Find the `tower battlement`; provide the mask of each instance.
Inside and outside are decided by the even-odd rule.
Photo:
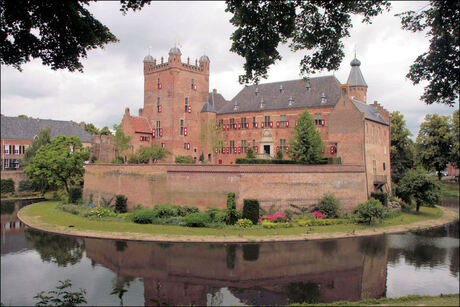
[[[199,60],[195,58],[195,64],[190,64],[190,59],[188,56],[186,64],[181,61],[181,56],[182,54],[179,48],[174,47],[170,49],[169,54],[168,60],[169,61],[165,62],[162,56],[159,64],[151,55],[147,55],[144,59],[144,75],[160,72],[172,68],[178,68],[184,71],[187,71],[197,73],[209,74],[209,67],[210,59],[205,55],[201,56]]]

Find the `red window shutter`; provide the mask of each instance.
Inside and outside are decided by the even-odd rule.
[[[288,127],[289,127],[289,121],[286,121],[286,122],[285,126]]]
[[[324,126],[325,126],[325,120],[321,120],[321,125]]]
[[[255,146],[255,152],[258,153],[258,146]]]
[[[241,129],[241,123],[238,123],[238,129]]]
[[[189,149],[190,151],[190,143],[187,143],[186,147],[188,151]]]
[[[193,88],[196,92],[197,88],[197,85],[195,84],[194,83]]]
[[[332,146],[330,146],[330,153],[333,154],[334,152],[334,147]]]
[[[261,128],[264,128],[265,124],[264,122],[261,122]]]
[[[163,135],[163,128],[160,128],[159,131],[159,136],[162,137]]]
[[[158,89],[161,89],[162,88],[162,84],[160,83],[158,83]]]
[[[154,139],[155,137],[155,131],[156,133],[155,129],[152,129],[152,135]]]
[[[241,147],[238,147],[238,153],[241,153]]]
[[[184,127],[184,136],[187,136],[188,132],[187,134],[187,127]]]
[[[258,123],[256,121],[255,126],[255,128],[258,128]]]
[[[273,122],[271,122],[269,123],[271,128],[273,127]]]
[[[190,104],[188,107],[188,113],[191,113],[192,112],[192,108]]]
[[[276,123],[276,127],[279,128],[280,127],[280,123],[278,120]]]

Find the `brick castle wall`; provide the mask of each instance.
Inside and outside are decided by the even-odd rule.
[[[241,210],[243,203],[243,199],[252,198],[259,199],[262,207],[267,208],[274,204],[281,209],[289,208],[289,204],[309,206],[316,205],[325,193],[332,193],[341,200],[341,206],[344,212],[350,212],[359,203],[367,200],[366,178],[363,166],[343,165],[318,165],[314,166],[296,165],[186,165],[165,164],[145,165],[117,165],[98,164],[85,166],[85,175],[84,198],[87,202],[90,198],[95,203],[101,202],[102,198],[106,200],[112,199],[116,194],[125,194],[128,198],[128,207],[132,208],[139,203],[150,209],[156,204],[168,203],[172,204],[196,206],[203,210],[207,206],[216,206],[224,209],[226,205],[226,193],[232,192],[236,193],[237,205]]]

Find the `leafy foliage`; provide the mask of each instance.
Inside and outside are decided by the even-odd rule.
[[[459,125],[460,110],[458,109],[453,113],[452,118],[452,123],[453,139],[453,143],[450,162],[455,166],[460,169],[460,135],[459,137],[460,131],[460,123]]]
[[[18,185],[18,190],[19,192],[26,191],[35,191],[36,189],[36,187],[29,181],[31,180],[21,180]]]
[[[182,164],[192,164],[194,163],[194,159],[193,156],[189,155],[185,156],[180,155],[175,157],[175,163]]]
[[[322,213],[322,214],[326,214],[328,218],[334,218],[338,217],[338,212],[340,205],[340,201],[336,198],[334,194],[329,193],[325,193],[327,194],[324,194],[319,204],[318,205],[318,211]]]
[[[127,198],[125,195],[119,194],[115,196],[116,199],[115,204],[115,212],[120,213],[126,213],[127,211]]]
[[[259,219],[259,215],[260,205],[258,200],[256,199],[244,199],[243,204],[243,211],[242,215],[243,219],[246,219],[250,220],[253,224],[257,224],[257,223]]]
[[[41,147],[37,152],[31,163],[24,169],[24,173],[29,177],[32,183],[40,187],[41,191],[45,191],[52,187],[64,187],[68,194],[70,191],[70,187],[82,180],[84,171],[83,167],[84,163],[89,157],[89,153],[83,150],[81,142],[79,138],[74,136],[68,136],[60,135],[45,146]]]
[[[85,131],[92,135],[99,135],[100,133],[99,129],[93,124],[91,123],[85,124],[87,123],[82,122],[81,124],[85,125],[84,126]]]
[[[227,225],[234,225],[239,218],[241,218],[241,212],[236,209],[235,193],[231,192],[227,194],[227,202],[226,215],[225,220]]]
[[[315,73],[324,69],[337,71],[344,56],[342,39],[349,36],[349,30],[352,26],[351,15],[358,14],[363,16],[363,22],[369,23],[371,18],[378,15],[384,10],[389,8],[389,3],[385,1],[346,0],[334,1],[278,1],[260,0],[256,1],[246,0],[227,0],[227,12],[234,14],[230,21],[236,28],[230,39],[234,42],[230,50],[245,58],[246,62],[244,66],[245,74],[239,77],[240,83],[258,82],[261,77],[266,79],[269,66],[281,59],[278,49],[279,44],[286,44],[289,40],[291,51],[306,50],[312,50],[313,54],[307,53],[301,61],[301,72],[305,74]]]
[[[451,128],[448,116],[441,116],[437,114],[427,114],[425,117],[425,121],[420,125],[420,129],[417,137],[416,144],[417,155],[420,160],[422,166],[429,170],[436,170],[440,179],[442,175],[441,171],[445,169],[450,159],[453,142],[453,136],[451,132]]]
[[[369,225],[370,223],[371,225],[372,219],[379,219],[381,220],[384,216],[386,209],[379,201],[373,198],[371,198],[365,202],[360,204],[355,208],[355,212],[358,216],[358,217],[368,221]]]
[[[243,228],[248,228],[255,224],[249,219],[245,218],[241,218],[243,219],[238,219],[236,223],[234,224],[238,227]]]
[[[378,199],[383,206],[387,206],[388,202],[388,194],[384,192],[371,192],[371,198]]]
[[[1,193],[10,193],[15,191],[14,183],[13,179],[9,178],[7,179],[1,179]]]
[[[109,128],[106,126],[104,126],[100,131],[100,135],[106,135],[111,136],[113,135]]]
[[[402,115],[399,111],[391,112],[391,151],[390,155],[391,163],[391,177],[393,182],[397,183],[404,176],[406,172],[414,166],[414,152],[415,148],[413,142],[410,138],[411,134]]]
[[[47,145],[51,140],[51,131],[49,127],[46,128],[41,130],[39,134],[34,138],[30,147],[28,147],[23,156],[22,163],[24,167],[28,165],[31,162],[35,155],[38,150],[39,149],[43,146]]]
[[[294,138],[290,140],[290,144],[288,153],[293,160],[305,164],[319,164],[322,160],[322,155],[323,145],[320,134],[315,125],[312,117],[307,110],[304,110],[297,120],[298,125],[295,127],[294,134]]]
[[[171,154],[171,152],[161,146],[154,143],[153,143],[148,147],[142,146],[138,149],[134,155],[130,155],[128,160],[131,164],[132,162],[137,163],[141,163],[148,164],[151,160],[153,164],[154,163],[159,160],[163,160],[166,156]]]
[[[184,218],[184,222],[186,226],[191,227],[206,227],[211,221],[211,219],[208,213],[204,212],[196,212],[198,213],[193,213],[185,216]]]
[[[460,11],[460,4],[458,1],[442,0],[430,0],[430,4],[428,8],[419,12],[410,11],[400,14],[403,29],[408,30],[413,32],[424,31],[430,39],[430,46],[428,51],[418,56],[406,77],[410,79],[414,84],[418,84],[425,80],[429,82],[421,98],[426,104],[441,103],[452,106],[458,101],[458,97],[460,86],[459,80],[460,70],[460,33],[459,29]]]
[[[155,219],[156,219],[157,215],[153,210],[147,209],[141,209],[134,211],[132,214],[132,219],[134,223],[143,224],[152,224]]]
[[[130,142],[132,137],[130,136],[125,136],[124,132],[121,126],[122,125],[114,125],[113,127],[115,131],[114,141],[115,145],[115,149],[116,157],[120,157],[123,159],[123,163],[125,161],[124,157],[126,153],[131,147]]]
[[[75,203],[82,198],[82,188],[79,186],[72,186],[74,187],[70,187],[69,192],[69,203]]]
[[[255,159],[256,157],[254,150],[252,147],[250,147],[247,149],[246,158],[249,159]]]
[[[48,291],[48,295],[45,295],[43,290],[40,292],[33,298],[39,300],[36,304],[36,306],[75,306],[87,303],[85,296],[86,290],[80,288],[80,291],[72,292],[66,289],[72,287],[71,281],[68,279],[64,281],[59,281],[60,285],[56,286],[57,292],[56,290]]]
[[[399,196],[404,200],[408,202],[413,198],[416,203],[416,211],[419,211],[420,206],[425,205],[431,207],[441,202],[441,190],[440,183],[433,177],[427,176],[424,170],[421,169],[409,170],[406,175],[402,178],[398,185],[397,191]]]

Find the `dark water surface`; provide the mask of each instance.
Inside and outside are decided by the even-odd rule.
[[[275,305],[296,302],[330,302],[338,300],[358,300],[364,298],[397,297],[412,294],[438,295],[459,292],[459,230],[458,223],[422,232],[358,238],[284,243],[240,244],[174,244],[90,239],[53,235],[27,229],[16,218],[17,211],[24,203],[2,201],[1,278],[1,302],[6,305],[33,305],[36,301],[32,298],[40,291],[53,290],[60,280],[71,279],[74,289],[83,288],[87,290],[86,297],[89,305],[190,305]],[[127,290],[120,299],[118,293],[111,294],[115,288]]]

